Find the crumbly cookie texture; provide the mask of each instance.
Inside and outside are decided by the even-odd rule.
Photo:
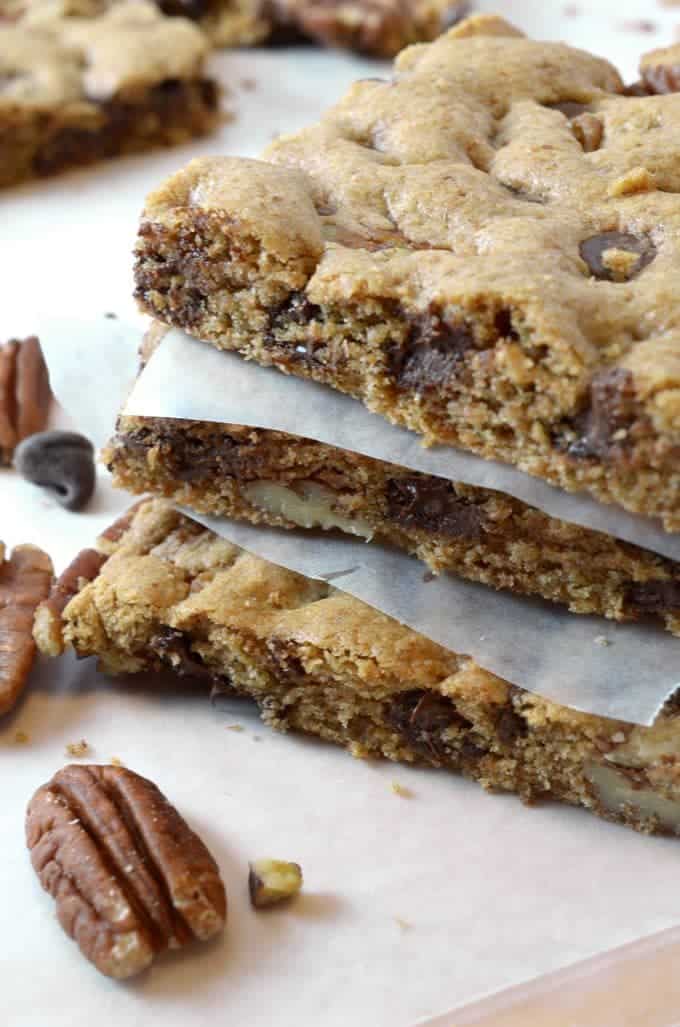
[[[151,492],[203,513],[228,516],[273,526],[334,529],[396,546],[423,559],[435,573],[446,570],[486,584],[566,604],[574,613],[601,614],[620,621],[655,615],[663,619],[668,629],[680,635],[680,567],[674,562],[601,533],[558,520],[508,495],[423,474],[311,440],[278,432],[217,423],[120,416],[117,433],[102,453],[115,484],[138,495]]]
[[[116,673],[167,668],[255,699],[266,722],[279,729],[304,731],[343,745],[355,756],[375,756],[461,771],[487,788],[515,792],[528,802],[546,797],[589,808],[604,817],[650,832],[680,833],[680,718],[670,704],[653,727],[645,728],[573,711],[511,685],[478,667],[469,657],[452,653],[324,582],[310,580],[251,555],[185,517],[160,500],[142,502],[100,539],[98,554],[91,550],[64,575],[55,601],[46,600],[36,621],[35,635],[41,650],[55,655],[69,645],[81,656],[97,655],[103,667]]]
[[[153,0],[164,15],[185,17],[197,23],[216,46],[245,46],[267,41],[291,43],[310,40],[329,46],[342,47],[377,56],[392,57],[408,44],[433,39],[461,18],[467,6],[465,0]],[[92,16],[119,5],[123,0],[9,0],[9,5],[4,12],[6,17],[14,16],[34,24],[40,24],[55,16]]]
[[[606,61],[559,43],[532,42],[495,17],[468,18],[432,44],[409,47],[397,58],[392,79],[359,81],[317,125],[275,142],[261,161],[227,158],[196,159],[148,197],[137,244],[136,294],[143,309],[216,345],[296,375],[315,379],[360,398],[369,408],[422,434],[426,441],[451,444],[509,463],[569,490],[582,490],[634,512],[660,517],[669,531],[680,531],[680,164],[675,140],[680,122],[680,95],[626,95],[618,72]],[[662,85],[643,68],[648,88]]]
[[[0,185],[7,185],[31,177],[51,174],[65,168],[159,145],[172,145],[210,130],[217,122],[218,92],[215,83],[203,75],[203,62],[209,48],[203,33],[186,19],[163,17],[152,4],[127,0],[96,18],[61,17],[47,18],[38,24],[0,23]]]

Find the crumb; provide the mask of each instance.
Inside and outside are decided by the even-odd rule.
[[[391,781],[391,789],[393,793],[403,798],[412,798],[414,793],[413,794],[412,790],[402,785],[396,781]]]
[[[89,751],[90,747],[85,739],[81,739],[80,741],[66,744],[66,754],[78,758],[85,756]]]
[[[400,917],[396,916],[395,915],[394,919],[396,923],[402,931],[408,930],[412,927],[411,923]]]
[[[594,644],[603,647],[607,647],[611,645],[611,643],[604,635],[599,635],[594,638]]]
[[[239,724],[235,723],[236,724],[232,724],[226,725],[226,729],[237,732],[243,732],[244,730],[243,726]]]
[[[116,756],[112,756],[110,759],[110,763],[111,765],[120,767],[124,766],[123,762]]]
[[[256,90],[257,83],[255,79],[250,77],[245,77],[239,80],[239,84],[242,90],[249,92]]]
[[[14,742],[17,744],[27,744],[30,740],[28,733],[22,730],[15,731]]]

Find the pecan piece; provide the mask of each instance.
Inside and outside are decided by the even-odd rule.
[[[256,908],[261,908],[272,905],[297,895],[301,889],[303,881],[301,867],[298,863],[272,859],[260,859],[249,863],[249,891],[252,905]]]
[[[38,339],[33,337],[23,341],[11,340],[0,347],[0,465],[11,465],[15,447],[25,438],[44,429],[47,423],[51,398],[48,373]]]
[[[31,669],[35,652],[32,630],[35,609],[48,593],[52,582],[53,571],[50,559],[42,550],[29,545],[16,547],[8,560],[4,561],[4,548],[0,542],[0,715],[10,710],[18,699]]]
[[[58,578],[51,589],[48,597],[43,599],[35,612],[33,635],[40,651],[46,655],[54,657],[63,654],[64,648],[62,614],[71,599],[89,582],[95,579],[108,557],[104,554],[92,549],[85,549],[80,552]]]
[[[192,939],[207,940],[222,930],[226,916],[226,895],[217,865],[205,846],[153,783],[122,767],[71,765],[65,767],[34,794],[27,809],[26,836],[32,863],[44,888],[54,897],[61,926],[78,944],[83,955],[104,974],[121,980],[146,969],[159,953],[170,947],[181,947]]]

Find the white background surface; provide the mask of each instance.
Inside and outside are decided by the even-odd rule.
[[[243,714],[212,708],[203,693],[104,680],[91,665],[65,661],[40,666],[19,709],[0,723],[2,946],[0,950],[0,1021],[12,1027],[145,1027],[162,1021],[168,1027],[192,1027],[215,1022],[282,1027],[405,1027],[419,1018],[679,921],[676,842],[644,838],[558,806],[526,811],[514,798],[486,797],[476,786],[445,775],[360,763],[322,745],[274,735]],[[50,899],[39,890],[22,843],[23,813],[28,796],[64,762],[65,743],[87,738],[95,761],[115,756],[155,780],[205,838],[223,869],[232,905],[225,938],[183,957],[168,957],[135,984],[118,985],[99,977],[60,933]],[[307,52],[226,54],[216,61],[226,83],[254,77],[255,91],[234,87],[231,104],[239,116],[215,137],[182,150],[132,159],[5,192],[0,196],[2,311],[1,335],[30,330],[40,311],[97,315],[106,309],[130,316],[130,252],[143,195],[196,152],[257,154],[274,133],[307,124],[368,66],[349,57]],[[635,52],[671,40],[670,26],[680,15],[629,1],[578,5],[601,14],[557,18],[563,4],[495,3],[478,6],[509,11],[538,36],[560,35],[621,59],[632,78]],[[7,472],[0,479],[1,535],[7,542],[34,541],[46,546],[60,569],[124,504],[102,487],[92,511],[76,516],[59,510]],[[296,859],[306,871],[305,897],[289,908],[261,915],[250,912],[245,895],[246,860],[265,855]],[[665,22],[664,35],[634,33],[619,23],[639,17]],[[389,789],[393,779],[413,789],[413,798],[401,799]],[[17,730],[30,734],[27,746],[14,741]],[[241,734],[225,728],[237,720],[247,726]]]

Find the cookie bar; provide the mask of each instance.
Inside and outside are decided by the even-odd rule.
[[[253,698],[271,727],[306,732],[343,745],[355,756],[377,756],[460,771],[490,789],[515,792],[528,802],[546,797],[582,806],[643,831],[680,832],[680,778],[676,756],[680,732],[678,712],[670,704],[653,727],[639,727],[570,710],[507,683],[478,667],[468,657],[452,653],[324,582],[310,580],[251,555],[185,517],[158,499],[141,503],[104,535],[97,550],[84,551],[71,565],[35,618],[35,637],[42,651],[55,656],[70,646],[81,656],[95,655],[109,672],[132,672],[170,667],[201,682]]]
[[[186,19],[163,17],[151,4],[126,2],[97,18],[56,18],[36,27],[21,23],[0,23],[0,184],[5,186],[32,177],[48,175],[67,168],[155,146],[176,144],[214,128],[218,114],[218,92],[215,83],[203,74],[203,62],[208,49],[204,35]]]
[[[434,39],[463,16],[467,3],[462,0],[153,0],[160,11],[169,16],[180,16],[196,21],[216,46],[247,46],[261,42],[294,43],[308,40],[335,47],[341,47],[376,56],[392,57],[408,44]],[[6,13],[36,23],[57,15],[91,16],[118,5],[122,0],[10,0]]]
[[[675,562],[606,535],[558,520],[506,494],[424,474],[311,440],[274,431],[211,422],[120,416],[117,432],[102,454],[116,485],[139,495],[150,491],[201,512],[275,526],[334,529],[395,546],[421,558],[435,573],[446,570],[489,585],[566,604],[573,612],[602,615],[622,621],[657,615],[673,633],[680,634],[680,566]]]
[[[361,399],[369,408],[425,437],[510,463],[569,490],[581,490],[631,511],[661,518],[668,531],[680,531],[680,255],[680,94],[627,96],[617,71],[604,60],[560,43],[532,42],[498,19],[481,16],[466,20],[433,43],[409,48],[398,57],[391,80],[361,80],[316,126],[274,142],[263,161],[211,158],[195,160],[148,197],[137,244],[136,294],[143,310],[212,344],[293,374],[317,380]],[[641,68],[650,89],[672,84],[672,76],[652,73],[662,59]]]

